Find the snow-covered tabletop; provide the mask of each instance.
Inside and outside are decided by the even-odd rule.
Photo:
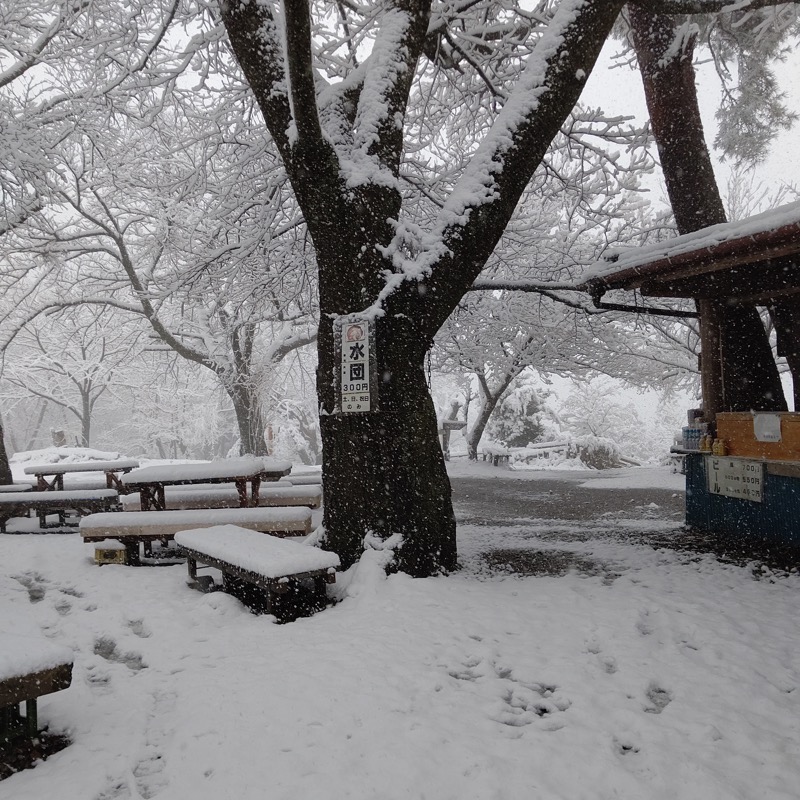
[[[0,632],[0,682],[26,675],[32,674],[56,667],[73,663],[73,652],[67,648],[53,643],[39,635],[27,635]]]
[[[341,562],[336,554],[307,545],[282,539],[232,525],[222,525],[202,529],[181,531],[175,535],[175,542],[181,546],[267,578],[276,578],[321,570],[337,568]]]
[[[116,498],[119,493],[114,489],[88,489],[84,490],[42,491],[31,491],[9,492],[0,493],[0,505],[14,505],[20,503],[28,505],[41,501],[53,504],[63,501],[68,502]]]
[[[134,469],[139,467],[139,461],[132,459],[122,459],[111,461],[90,461],[74,463],[41,464],[24,467],[24,473],[31,475],[54,475],[79,472],[95,472],[100,471],[109,472]]]
[[[81,518],[79,528],[84,538],[113,533],[114,537],[128,533],[135,535],[170,535],[178,531],[198,526],[208,526],[232,524],[256,528],[270,527],[275,530],[292,530],[302,534],[310,531],[312,515],[310,509],[301,507],[289,508],[240,508],[171,510],[97,513]]]
[[[136,469],[124,476],[122,480],[125,485],[131,486],[156,483],[167,484],[219,481],[232,481],[237,478],[249,478],[276,479],[290,472],[292,463],[286,461],[246,457],[214,461],[206,463],[153,466]]]
[[[234,508],[240,506],[239,494],[235,487],[222,484],[214,484],[195,489],[195,485],[184,486],[171,486],[165,488],[165,509]],[[319,505],[322,494],[320,485],[304,485],[296,486],[287,482],[284,478],[272,485],[261,486],[259,492],[259,506],[269,506],[291,504],[297,505],[309,503]],[[121,500],[124,511],[135,511],[141,508],[141,500],[138,492],[122,496]]]

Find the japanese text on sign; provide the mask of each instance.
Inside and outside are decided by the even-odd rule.
[[[340,408],[342,413],[365,412],[371,411],[370,360],[370,336],[369,325],[366,321],[344,322],[341,328],[341,375]]]
[[[709,493],[756,502],[763,502],[764,468],[763,463],[743,459],[706,457],[706,469]]]

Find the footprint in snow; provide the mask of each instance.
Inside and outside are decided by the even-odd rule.
[[[652,705],[644,707],[646,713],[660,714],[673,699],[672,693],[653,682],[651,682],[645,694]]]
[[[152,634],[151,632],[142,619],[132,619],[127,621],[127,625],[133,634],[140,638],[149,638]]]
[[[123,664],[133,671],[138,671],[146,668],[141,655],[133,652],[122,652],[118,649],[117,644],[111,637],[101,637],[95,640],[94,647],[94,653],[107,661],[117,663]]]

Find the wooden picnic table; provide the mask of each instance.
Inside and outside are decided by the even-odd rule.
[[[291,463],[287,461],[245,457],[197,464],[183,464],[145,467],[137,469],[123,476],[122,482],[128,492],[138,491],[140,495],[141,511],[162,511],[166,509],[165,486],[188,486],[194,484],[216,484],[233,483],[236,487],[241,507],[258,506],[261,481],[275,481],[291,472]],[[251,488],[249,497],[247,490],[248,482]]]
[[[36,476],[38,491],[64,491],[64,485],[63,478],[65,473],[104,472],[106,477],[106,487],[123,493],[124,489],[120,476],[140,466],[139,462],[132,459],[120,459],[111,461],[71,462],[29,466],[24,468],[24,473]]]

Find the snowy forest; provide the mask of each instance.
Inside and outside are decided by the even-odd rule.
[[[8,454],[59,444],[161,458],[207,459],[237,454],[274,455],[325,466],[326,490],[340,499],[326,514],[329,534],[350,525],[337,550],[354,553],[366,530],[392,529],[405,497],[428,494],[412,527],[452,538],[439,433],[443,419],[465,423],[450,452],[476,457],[487,443],[522,451],[537,443],[578,441],[632,463],[663,459],[697,392],[697,320],[597,309],[580,287],[585,272],[614,253],[797,199],[791,180],[762,190],[749,171],[766,157],[776,135],[795,121],[778,69],[795,48],[800,27],[793,3],[662,0],[625,4],[616,0],[494,0],[248,3],[243,0],[32,0],[2,3],[0,173],[2,424]],[[375,321],[382,379],[380,414],[333,414],[333,320],[357,312]],[[640,72],[648,108],[611,115],[582,92],[590,77],[610,95],[620,70]],[[703,133],[695,70],[711,64],[717,84],[712,100],[717,130]],[[437,564],[405,550],[420,575],[450,564],[445,544]],[[645,389],[661,403],[652,417],[640,416],[633,399]],[[356,489],[347,478],[355,440],[366,479]],[[731,169],[728,184],[719,185],[711,166],[723,158]],[[770,346],[769,319],[746,323]],[[397,454],[390,467],[379,453]]]

